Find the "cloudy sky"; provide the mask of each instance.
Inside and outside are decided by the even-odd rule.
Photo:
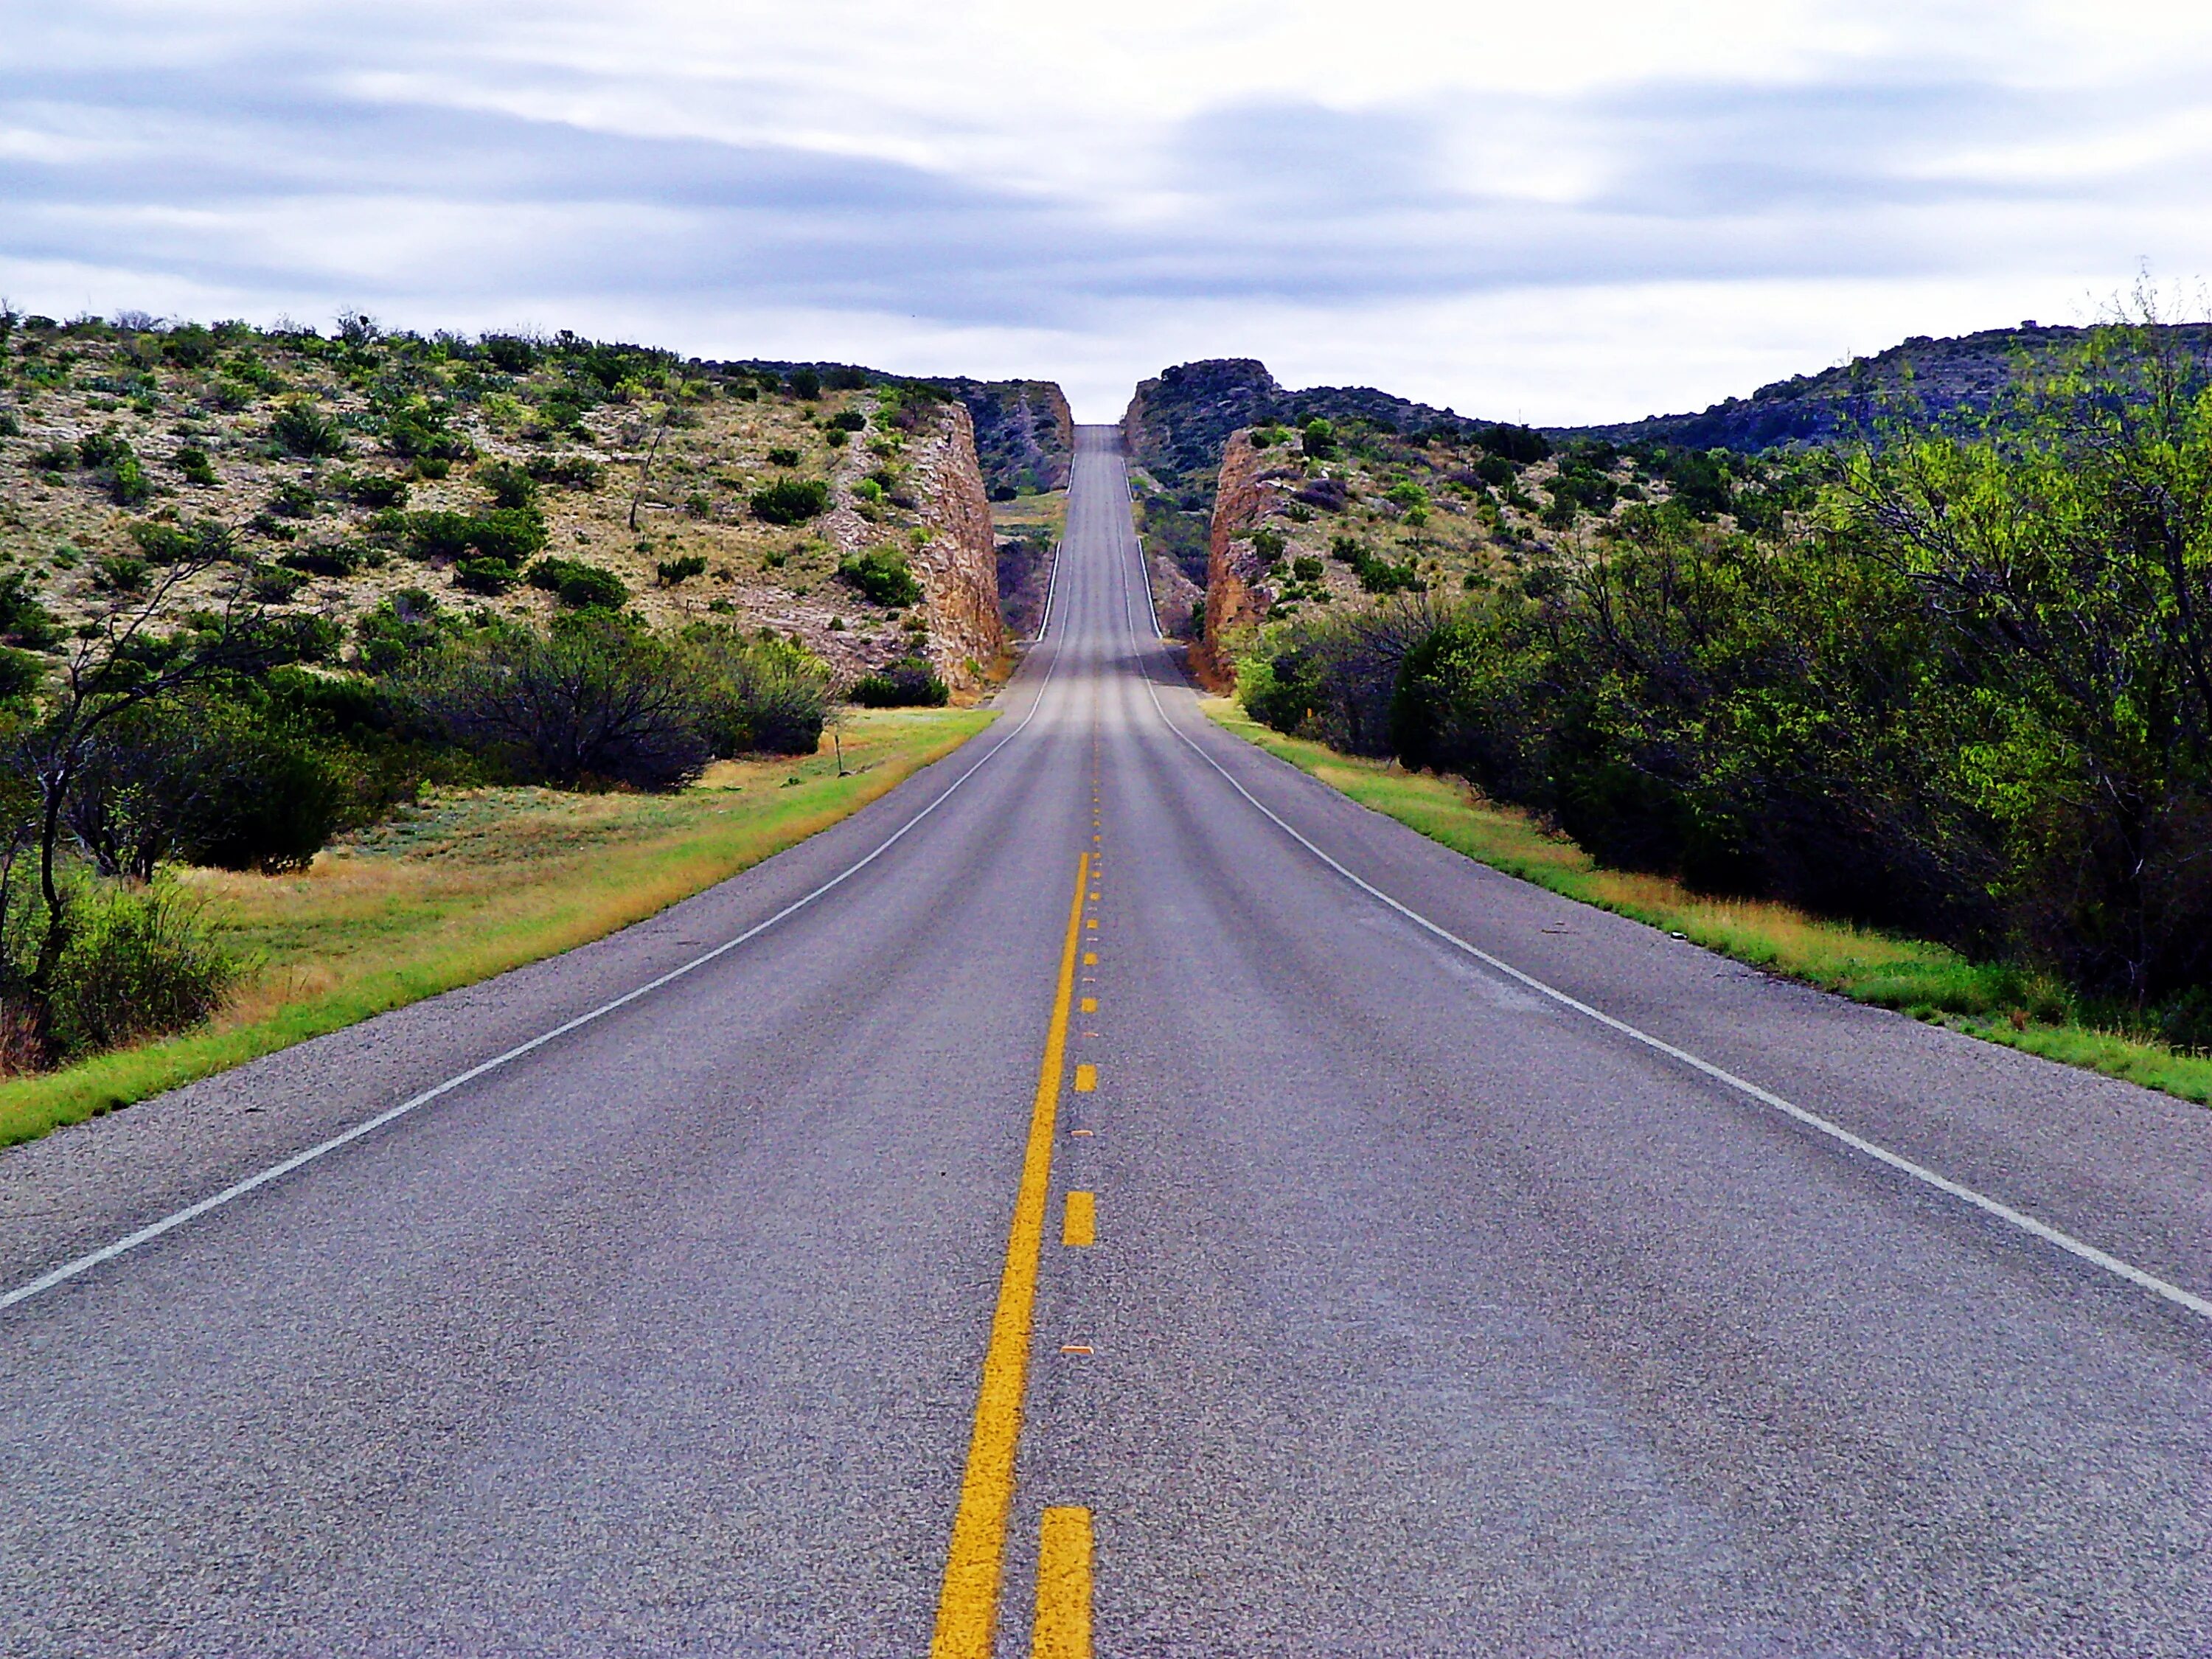
[[[1136,379],[1193,356],[1260,356],[1289,384],[1369,383],[1471,413],[1562,423],[1690,408],[1918,333],[2093,318],[2145,267],[2189,308],[2212,254],[2212,6],[1985,0],[1465,0],[1451,4],[1121,0],[1109,6],[704,0],[379,0],[374,4],[226,0],[0,0],[0,293],[24,310],[326,319],[350,307],[410,328],[568,327],[701,354],[859,361],[899,371],[1060,378],[1086,419],[1115,418]]]

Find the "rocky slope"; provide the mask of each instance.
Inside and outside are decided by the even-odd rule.
[[[2029,323],[1945,339],[1917,335],[1880,353],[1812,374],[1800,374],[1762,386],[1747,398],[1730,398],[1704,410],[1608,425],[1552,429],[1553,436],[1596,438],[1625,444],[1663,443],[1696,449],[1722,448],[1748,455],[1778,447],[1806,447],[1877,437],[1891,423],[1912,428],[1968,427],[1990,416],[2025,374],[2050,373],[2082,349],[2092,331]],[[2159,328],[2169,342],[2201,360],[2212,350],[2212,326]]]
[[[956,377],[931,381],[959,397],[974,424],[975,449],[993,500],[1066,489],[1072,464],[1075,431],[1072,410],[1057,383],[1031,380],[983,381]]]
[[[182,544],[221,546],[225,562],[166,596],[174,615],[209,603],[244,565],[263,604],[327,638],[332,660],[349,651],[354,623],[396,592],[418,590],[440,605],[542,622],[559,607],[556,594],[515,578],[544,555],[589,565],[620,580],[629,607],[659,627],[711,619],[772,629],[805,642],[848,678],[921,650],[957,686],[978,686],[1004,651],[988,494],[964,403],[934,390],[849,367],[703,362],[562,336],[553,341],[386,336],[356,319],[337,338],[223,326],[58,323],[32,317],[0,326],[0,585],[50,613],[60,632],[158,588]],[[905,559],[923,593],[912,607],[872,602],[838,570],[850,556],[886,548]],[[502,570],[453,537],[483,532],[504,499],[535,520]],[[762,500],[776,485],[797,487],[797,509]]]
[[[1211,582],[1211,547],[1215,485],[1232,432],[1246,428],[1301,424],[1314,418],[1354,422],[1364,431],[1386,435],[1468,437],[1479,428],[1449,410],[1439,410],[1369,387],[1284,388],[1258,359],[1221,359],[1176,365],[1139,385],[1122,420],[1124,443],[1132,462],[1139,514],[1163,625],[1176,631],[1176,618],[1191,616],[1190,597]]]

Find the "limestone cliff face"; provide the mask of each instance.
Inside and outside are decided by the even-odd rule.
[[[957,689],[975,690],[1008,644],[998,594],[995,538],[988,495],[976,451],[973,422],[965,405],[957,401],[946,403],[926,436],[917,432],[909,452],[915,492],[922,520],[932,534],[910,556],[910,564],[923,588],[928,623],[928,653],[945,682]]]
[[[1238,635],[1257,627],[1265,616],[1272,596],[1261,585],[1265,565],[1245,537],[1262,522],[1271,495],[1262,477],[1264,458],[1240,429],[1228,438],[1215,490],[1208,550],[1205,640],[1192,652],[1194,665],[1211,685],[1224,687],[1234,680],[1233,649]]]

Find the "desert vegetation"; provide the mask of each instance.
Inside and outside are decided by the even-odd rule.
[[[1972,978],[1971,1000],[2005,1004],[2014,1023],[2081,1019],[2191,1048],[2212,1044],[2212,413],[2199,343],[2183,333],[2117,326],[2095,332],[2062,370],[2024,380],[1977,434],[1896,434],[1891,442],[1759,459],[1572,445],[1555,456],[1536,519],[1551,534],[1516,539],[1491,574],[1328,615],[1280,620],[1248,641],[1239,691],[1250,713],[1276,730],[1463,777],[1489,799],[1527,808],[1612,869],[1667,873],[1703,895],[1784,900],[1809,912],[1938,940],[2001,972]],[[1536,500],[1525,470],[1502,488]]]

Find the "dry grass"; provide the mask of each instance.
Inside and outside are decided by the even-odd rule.
[[[102,1057],[58,1073],[0,1083],[0,1145],[27,1139],[368,1017],[571,948],[644,918],[836,822],[949,751],[995,718],[987,710],[880,710],[851,716],[842,736],[848,775],[839,777],[830,746],[807,759],[726,762],[679,796],[573,795],[532,788],[451,792],[326,852],[304,873],[267,877],[195,870],[185,878],[207,901],[210,917],[252,965],[232,1004],[205,1030]]]
[[[1201,705],[1216,722],[1358,801],[1476,860],[1562,895],[1674,933],[1735,959],[1869,1003],[1898,1010],[1996,1042],[2123,1079],[2201,1103],[2212,1103],[2212,1060],[2124,1033],[2093,1029],[2074,1018],[2062,988],[2007,964],[1973,963],[1942,945],[1823,919],[1773,902],[1716,898],[1693,893],[1672,878],[1601,868],[1582,848],[1519,811],[1483,799],[1461,781],[1336,754],[1321,744],[1284,737],[1253,721],[1229,698],[1208,698]]]

